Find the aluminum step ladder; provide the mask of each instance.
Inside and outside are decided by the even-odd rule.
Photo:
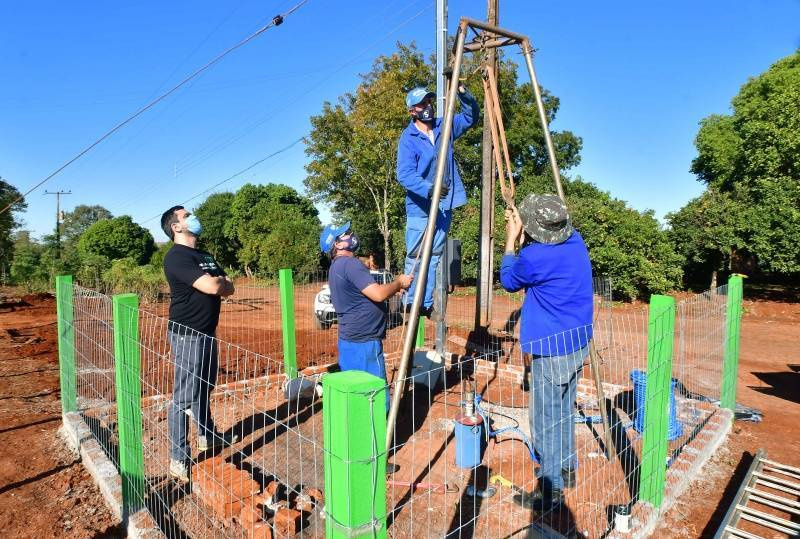
[[[766,536],[758,533],[759,528],[768,537],[775,537],[775,531],[784,534],[790,538],[800,538],[800,468],[794,467],[768,460],[764,449],[759,449],[739,489],[716,534],[714,539],[761,539]]]

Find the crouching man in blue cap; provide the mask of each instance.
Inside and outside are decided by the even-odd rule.
[[[388,312],[386,300],[412,284],[413,276],[400,274],[392,283],[378,284],[373,278],[369,270],[355,254],[360,242],[348,223],[338,227],[329,225],[324,228],[320,237],[320,250],[333,259],[329,272],[329,284],[332,302],[338,317],[339,333],[338,343],[339,365],[342,371],[353,370],[365,371],[386,380],[385,363],[382,342],[386,335]],[[388,410],[389,396],[387,391],[386,402]]]
[[[406,245],[405,274],[415,274],[414,264],[419,254],[431,207],[440,134],[443,120],[435,117],[433,106],[435,94],[419,87],[408,92],[405,102],[412,120],[402,133],[398,143],[396,175],[399,182],[406,190],[406,207],[407,219],[405,239]],[[453,209],[464,205],[467,201],[466,194],[453,153],[453,142],[479,121],[480,109],[477,100],[460,84],[458,94],[462,111],[453,118],[451,138],[446,156],[446,168],[442,183],[441,195],[438,208],[432,209],[436,212],[436,225],[421,314],[430,316],[432,311],[435,274],[444,247],[451,222]],[[407,297],[413,299],[414,291],[413,284]]]

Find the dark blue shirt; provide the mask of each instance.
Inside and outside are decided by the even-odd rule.
[[[353,342],[363,342],[384,339],[386,331],[387,307],[385,302],[373,302],[361,292],[368,286],[376,283],[366,266],[356,257],[341,256],[335,258],[329,270],[329,284],[332,302],[338,317],[339,329],[339,338]]]
[[[564,243],[552,245],[535,242],[523,248],[517,257],[508,253],[502,258],[500,276],[501,284],[508,291],[512,292],[524,289],[525,293],[520,322],[520,343],[522,352],[540,356],[565,355],[585,347],[592,336],[593,291],[592,286],[592,272],[587,248],[580,234],[576,230]]]

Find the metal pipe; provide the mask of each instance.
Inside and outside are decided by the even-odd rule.
[[[512,45],[519,44],[519,40],[508,38],[504,38],[500,39],[493,39],[482,42],[473,42],[466,44],[464,48],[465,52],[475,52],[484,49],[492,49]]]
[[[479,29],[502,36],[518,40],[518,41],[523,42],[527,40],[527,37],[521,34],[509,31],[492,24],[482,21],[466,17],[462,17],[460,23],[466,29],[467,26]]]
[[[545,138],[548,155],[552,172],[556,186],[558,195],[564,202],[565,199],[561,183],[560,173],[556,159],[552,138],[549,130],[546,113],[543,102],[539,85],[536,76],[532,60],[532,49],[529,39],[525,38],[521,44],[521,48],[524,55],[531,80],[537,107]]]
[[[413,353],[421,304],[423,300],[429,267],[442,187],[442,183],[447,166],[447,154],[449,150],[458,84],[463,54],[463,48],[466,35],[466,24],[462,18],[459,27],[456,42],[453,70],[446,105],[446,111],[440,133],[440,144],[437,156],[434,185],[425,235],[421,247],[421,262],[418,271],[415,292],[409,316],[409,326],[404,339],[399,369],[395,376],[394,393],[387,422],[386,445],[387,451],[391,449],[394,429],[400,402],[405,388],[405,378],[410,360]]]

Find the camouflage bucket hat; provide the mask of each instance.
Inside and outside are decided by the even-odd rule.
[[[562,200],[556,195],[543,195],[529,194],[517,207],[526,233],[538,242],[548,244],[558,244],[567,240],[571,235],[574,229],[566,207]]]

